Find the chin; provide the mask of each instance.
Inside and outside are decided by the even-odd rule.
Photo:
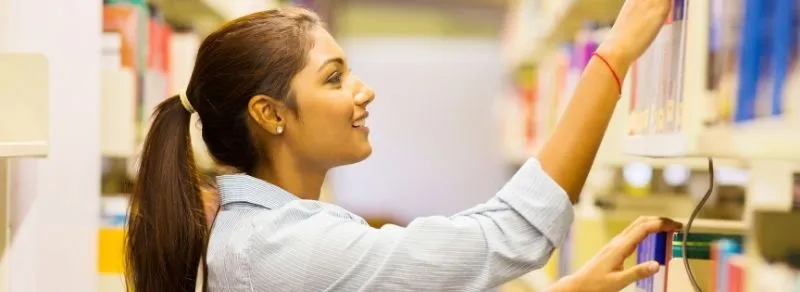
[[[373,150],[372,146],[368,143],[367,143],[366,147],[363,147],[359,153],[358,157],[354,163],[356,163],[364,160],[368,158],[372,154]]]
[[[366,146],[357,147],[357,151],[354,151],[346,163],[344,163],[345,165],[354,164],[365,160],[371,155],[373,151],[372,146],[368,143],[367,142]]]

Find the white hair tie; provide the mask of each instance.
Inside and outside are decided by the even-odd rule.
[[[179,98],[181,103],[186,110],[191,114],[195,113],[196,112],[195,110],[188,99],[187,95],[186,95],[185,91],[184,91],[179,94]]]

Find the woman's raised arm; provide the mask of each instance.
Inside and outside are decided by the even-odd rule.
[[[552,137],[544,146],[538,157],[544,170],[569,194],[570,200],[574,203],[578,201],[579,195],[595,157],[621,92],[621,83],[631,63],[647,49],[666,19],[672,2],[668,0],[627,0],[623,6],[613,27],[582,74],[571,100]]]

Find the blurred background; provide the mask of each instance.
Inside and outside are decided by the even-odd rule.
[[[419,216],[449,215],[489,199],[526,159],[535,155],[554,129],[586,64],[614,21],[624,0],[122,0],[97,2],[70,0],[0,0],[0,281],[0,291],[124,291],[122,249],[127,207],[140,149],[154,107],[165,98],[180,93],[187,84],[201,40],[225,22],[248,13],[288,5],[300,5],[318,12],[347,54],[353,71],[378,93],[371,105],[369,123],[374,153],[368,160],[329,172],[322,198],[363,216],[376,227],[386,224],[404,225]],[[498,288],[502,291],[545,291],[549,284],[577,270],[620,230],[640,215],[667,216],[685,221],[710,186],[714,187],[690,235],[691,253],[683,254],[679,236],[640,248],[627,265],[653,258],[662,259],[662,272],[655,281],[632,284],[628,291],[692,291],[680,258],[687,256],[704,291],[792,291],[796,288],[800,233],[794,232],[800,220],[795,210],[800,204],[800,176],[796,175],[800,159],[800,86],[798,4],[797,0],[671,0],[673,10],[655,42],[628,74],[616,112],[576,210],[576,219],[567,244],[555,253],[546,267]],[[196,122],[191,136],[196,158],[211,189],[218,169],[207,155]],[[704,157],[715,157],[713,177]]]

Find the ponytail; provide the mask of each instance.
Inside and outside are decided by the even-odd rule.
[[[209,231],[205,215],[189,136],[190,114],[182,105],[178,96],[174,96],[159,104],[155,112],[153,121],[144,145],[139,169],[132,197],[125,241],[126,275],[128,290],[145,292],[158,291],[195,291],[195,286],[198,275],[198,266],[205,253]]]

